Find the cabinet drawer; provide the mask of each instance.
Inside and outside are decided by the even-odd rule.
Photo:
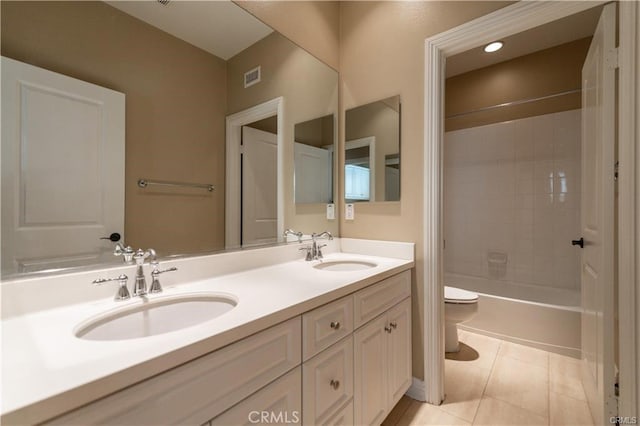
[[[357,328],[384,312],[407,297],[411,295],[411,271],[405,271],[396,275],[355,293],[354,298],[354,327]]]
[[[162,424],[201,425],[301,363],[301,318],[296,317],[183,365],[123,390],[56,419],[49,423],[62,425],[77,424],[157,425]]]
[[[302,316],[303,332],[303,360],[307,360],[349,334],[353,331],[353,296],[349,296],[340,299],[306,313]]]
[[[210,426],[247,425],[260,424],[283,425],[292,425],[301,424],[302,392],[302,380],[301,367],[298,367],[228,410],[210,422]]]
[[[326,421],[327,422],[322,423],[322,426],[350,426],[354,425],[354,411],[353,400],[351,400],[348,405],[347,405]]]
[[[303,425],[314,425],[323,424],[353,398],[353,336],[350,335],[342,341],[327,349],[303,364]]]

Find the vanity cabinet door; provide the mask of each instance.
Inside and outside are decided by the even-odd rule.
[[[386,314],[375,319],[354,333],[354,350],[355,354],[354,361],[354,416],[356,425],[379,425],[384,419],[387,413],[388,388],[387,377],[387,349]]]
[[[387,336],[388,343],[387,347],[388,357],[388,383],[389,397],[387,406],[389,410],[397,403],[405,392],[409,389],[412,379],[411,350],[411,299],[407,298],[388,312],[388,326],[390,331]]]
[[[254,393],[301,363],[301,317],[296,317],[283,323],[279,324],[149,379],[45,423],[49,425],[161,425],[166,424],[201,425]]]
[[[325,425],[334,414],[351,401],[354,393],[353,376],[353,337],[349,336],[319,354],[303,364],[303,425]]]
[[[301,425],[302,388],[301,367],[298,367],[228,410],[210,422],[210,426],[246,425],[259,424],[282,425]]]

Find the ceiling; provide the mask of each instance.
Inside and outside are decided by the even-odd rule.
[[[598,6],[568,17],[501,39],[504,43],[503,49],[490,54],[483,51],[484,45],[447,58],[446,63],[446,78],[450,77],[488,66],[576,40],[592,36],[594,32],[603,6]]]
[[[110,5],[151,25],[225,60],[227,60],[271,33],[272,29],[230,1],[204,1],[172,0],[164,5],[155,0],[143,1],[104,1]]]

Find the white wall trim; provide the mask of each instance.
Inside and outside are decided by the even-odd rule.
[[[638,23],[640,19],[640,9],[637,2],[618,2],[619,28],[619,93],[618,106],[619,110],[618,155],[620,173],[618,183],[618,269],[618,281],[619,293],[618,297],[619,335],[620,381],[619,416],[637,416],[640,401],[639,364],[640,342],[638,326],[640,319],[640,225],[640,174],[637,167],[640,163],[640,85],[636,79],[640,70],[640,29]]]
[[[277,231],[278,241],[281,241],[284,230],[284,146],[283,125],[284,97],[279,97],[226,117],[226,163],[225,196],[225,248],[240,248],[241,208],[241,179],[240,158],[241,130],[242,126],[277,114],[277,157],[278,161],[277,168]]]
[[[425,402],[424,395],[425,397],[425,382],[412,376],[412,383],[405,395],[413,399],[418,401]]]
[[[425,40],[424,150],[424,233],[423,238],[425,250],[424,269],[424,348],[425,400],[433,404],[440,404],[444,397],[444,314],[442,268],[443,255],[442,246],[442,145],[444,125],[444,85],[446,56],[450,56],[501,38],[577,13],[604,3],[600,1],[586,2],[539,2],[518,2],[439,34]]]

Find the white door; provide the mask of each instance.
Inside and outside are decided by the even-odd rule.
[[[243,125],[242,133],[242,246],[277,242],[277,135],[249,127]]]
[[[2,210],[2,273],[37,270],[91,263],[113,249],[111,241],[99,239],[114,232],[124,234],[124,188],[125,98],[124,94],[46,70],[2,57]]]
[[[616,415],[614,388],[614,278],[613,270],[614,257],[614,214],[615,68],[610,59],[615,47],[615,4],[609,4],[604,9],[601,16],[582,70],[582,186],[582,235],[584,243],[581,260],[583,382],[589,404],[596,424],[604,424],[609,417]]]
[[[295,142],[294,145],[294,168],[295,190],[295,204],[310,203],[329,203],[331,196],[331,158],[329,150]]]

